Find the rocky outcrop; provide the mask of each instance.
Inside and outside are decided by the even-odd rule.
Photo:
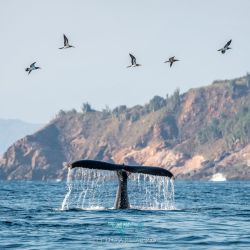
[[[0,155],[2,155],[7,149],[7,148],[17,140],[25,136],[25,135],[32,134],[43,126],[42,124],[33,124],[14,119],[0,119]]]
[[[66,179],[67,170],[61,164],[66,161],[72,161],[80,159],[92,159],[136,165],[147,165],[160,166],[171,170],[178,179],[210,179],[213,174],[221,173],[228,179],[250,179],[250,101],[249,75],[244,77],[228,81],[217,81],[212,85],[205,87],[191,90],[181,95],[176,91],[173,96],[165,98],[155,96],[147,105],[130,108],[123,106],[117,107],[112,111],[107,109],[102,112],[92,110],[91,108],[81,113],[74,111],[60,111],[57,117],[41,130],[32,135],[26,136],[12,145],[4,154],[0,161],[0,179],[11,180],[23,179],[28,180]]]

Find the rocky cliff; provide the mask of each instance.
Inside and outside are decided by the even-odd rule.
[[[62,165],[63,162],[81,159],[93,159],[119,163],[160,166],[168,169],[174,173],[178,179],[210,179],[213,174],[219,172],[225,175],[227,179],[250,179],[250,75],[231,80],[217,81],[208,86],[191,90],[181,95],[178,90],[171,96],[162,97],[156,96],[145,105],[128,108],[124,105],[111,110],[107,107],[102,111],[92,110],[89,104],[83,104],[83,112],[69,111],[60,111],[55,119],[37,133],[25,137],[13,144],[5,153],[0,161],[0,179],[12,180],[17,179],[36,180],[65,179],[67,171]]]
[[[25,135],[32,134],[44,125],[38,124],[34,124],[25,122],[20,120],[12,119],[0,119],[0,155],[2,155],[7,149],[7,148],[17,140],[25,136]]]

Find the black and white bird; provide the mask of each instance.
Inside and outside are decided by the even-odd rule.
[[[127,66],[127,68],[132,67],[142,66],[140,65],[142,64],[137,64],[136,61],[135,55],[134,57],[132,54],[129,54],[131,58],[131,65]]]
[[[219,52],[220,50],[223,55],[227,50],[231,49],[233,49],[229,47],[232,41],[232,39],[228,41],[224,47],[218,50]]]
[[[35,66],[36,62],[35,62],[31,64],[30,67],[25,69],[25,71],[29,72],[27,73],[29,74],[34,70],[40,69],[42,68],[38,67]]]
[[[70,48],[74,48],[74,46],[70,45],[69,44],[68,38],[67,38],[65,34],[63,34],[64,42],[64,46],[58,49],[65,49]]]
[[[165,63],[170,63],[170,67],[172,67],[173,63],[177,61],[179,61],[179,60],[175,58],[175,56],[171,57],[170,56],[169,60],[164,62]]]

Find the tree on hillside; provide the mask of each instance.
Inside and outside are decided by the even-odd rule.
[[[82,106],[82,111],[84,114],[89,112],[93,112],[94,111],[91,107],[91,105],[87,102],[85,103],[83,103]]]
[[[127,109],[127,106],[125,105],[121,105],[113,109],[112,113],[112,117],[113,116],[117,118],[121,116],[122,114],[126,113]]]
[[[179,108],[181,103],[180,96],[180,91],[178,87],[174,92],[172,96],[169,97],[167,94],[166,99],[166,105],[167,109],[171,112],[177,112]]]
[[[160,109],[166,105],[166,102],[164,98],[156,95],[157,96],[155,96],[151,99],[149,103],[149,107],[150,111],[153,111],[154,112]]]
[[[112,112],[108,105],[107,104],[103,110],[102,109],[102,114],[104,118],[106,118],[110,116]]]
[[[56,114],[55,118],[60,118],[64,116],[65,114],[66,116],[66,111],[65,111],[61,109],[62,110],[58,110],[60,111]]]
[[[234,99],[238,98],[247,94],[249,90],[247,89],[249,88],[248,83],[248,79],[246,83],[247,84],[239,84],[235,81],[237,80],[231,80],[229,84],[229,92],[232,98]]]

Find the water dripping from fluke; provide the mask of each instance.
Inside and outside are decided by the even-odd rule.
[[[98,161],[82,160],[66,165],[68,166],[67,185],[67,192],[61,206],[61,210],[70,210],[74,209],[81,210],[96,210],[119,209],[157,210],[175,210],[174,181],[172,173],[162,168],[156,167],[134,166],[130,166],[114,164]]]

